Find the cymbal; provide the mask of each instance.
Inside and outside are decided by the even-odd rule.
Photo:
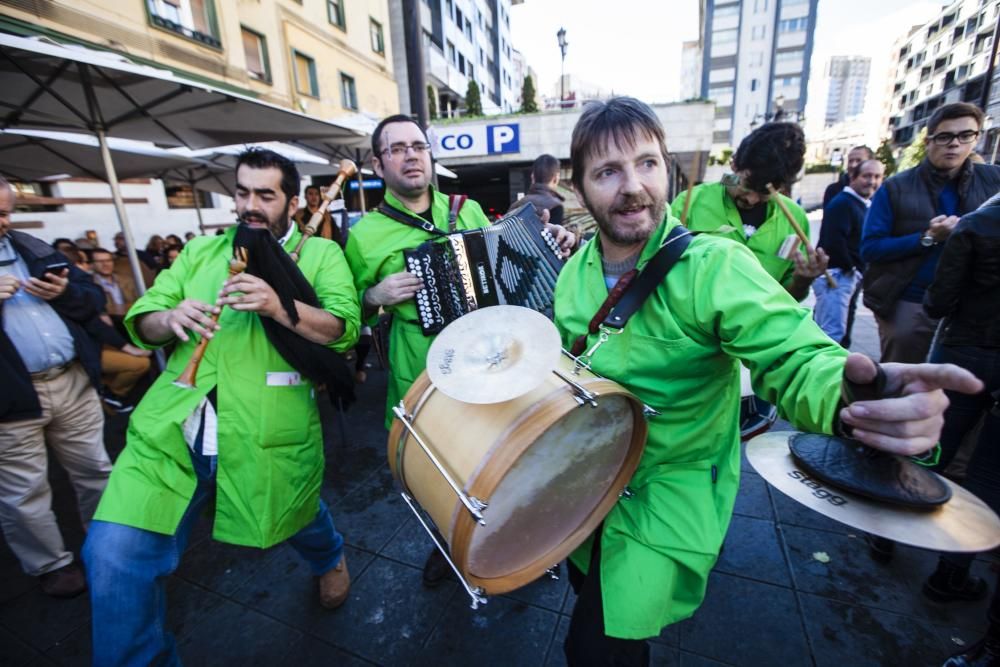
[[[751,465],[767,482],[799,503],[823,515],[862,531],[916,547],[949,552],[979,552],[991,550],[1000,544],[1000,518],[981,500],[963,488],[942,477],[953,493],[951,500],[932,510],[915,510],[874,501],[825,485],[798,467],[788,448],[788,439],[797,432],[769,432],[747,442],[747,457]]]
[[[540,313],[520,306],[501,305],[482,308],[471,312],[454,321],[442,330],[430,347],[427,357],[427,374],[434,386],[448,396],[464,403],[489,404],[511,400],[529,392],[539,386],[558,364],[561,353],[561,342],[556,326]]]

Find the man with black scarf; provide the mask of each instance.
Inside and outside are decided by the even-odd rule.
[[[324,469],[322,438],[314,386],[322,381],[329,390],[350,398],[350,373],[336,353],[350,348],[357,339],[360,311],[352,278],[340,248],[329,240],[313,238],[304,245],[297,266],[288,255],[302,237],[290,220],[296,209],[299,177],[293,163],[271,151],[251,150],[239,156],[235,202],[241,223],[221,236],[195,238],[128,313],[124,322],[137,346],[153,348],[175,341],[177,346],[164,371],[132,415],[126,448],[118,460],[84,546],[84,557],[92,595],[94,664],[145,664],[177,661],[174,639],[164,630],[164,588],[167,577],[176,569],[192,528],[213,493],[216,497],[213,536],[220,541],[262,549],[288,540],[319,579],[320,604],[331,609],[347,598],[350,581],[343,555],[343,541],[319,492]],[[174,386],[201,336],[210,338],[192,389]],[[228,278],[228,265],[237,247],[247,249],[246,270]]]

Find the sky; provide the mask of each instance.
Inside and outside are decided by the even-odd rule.
[[[698,0],[614,0],[602,3],[589,0],[526,0],[510,10],[512,45],[521,51],[540,79],[536,84],[542,94],[551,95],[560,77],[560,53],[556,34],[560,27],[566,28],[568,44],[565,72],[619,94],[633,95],[649,103],[679,101],[681,42],[698,38]],[[869,97],[882,95],[892,42],[910,26],[930,19],[945,2],[930,0],[820,0],[810,80],[807,120],[821,115],[825,101],[824,64],[831,55],[860,55],[873,57]],[[878,115],[878,99],[866,110]]]

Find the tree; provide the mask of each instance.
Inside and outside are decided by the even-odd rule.
[[[474,80],[470,78],[468,84],[465,100],[466,106],[466,116],[479,116],[483,115],[482,105],[479,86]]]
[[[524,79],[522,87],[521,96],[522,101],[520,113],[534,113],[538,112],[538,107],[536,101],[536,93],[533,81],[531,75],[527,75]]]
[[[901,156],[897,168],[899,172],[916,166],[925,158],[927,128],[923,127],[911,144],[906,147]]]
[[[429,83],[426,87],[427,93],[428,114],[430,120],[437,120],[437,101],[435,92],[432,86]]]
[[[888,177],[895,173],[897,166],[896,160],[893,153],[890,141],[887,139],[883,139],[875,153],[876,158],[883,163],[885,170],[885,176]]]

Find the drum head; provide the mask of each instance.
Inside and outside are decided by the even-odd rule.
[[[549,426],[508,469],[488,498],[489,506],[484,513],[486,525],[475,525],[467,552],[466,571],[479,580],[501,578],[540,564],[534,578],[561,560],[601,522],[604,513],[596,511],[603,500],[619,494],[632,471],[618,485],[614,482],[629,462],[637,462],[637,456],[629,457],[636,429],[644,426],[632,398],[626,394],[606,394],[601,396],[596,407],[586,405],[573,409]]]

